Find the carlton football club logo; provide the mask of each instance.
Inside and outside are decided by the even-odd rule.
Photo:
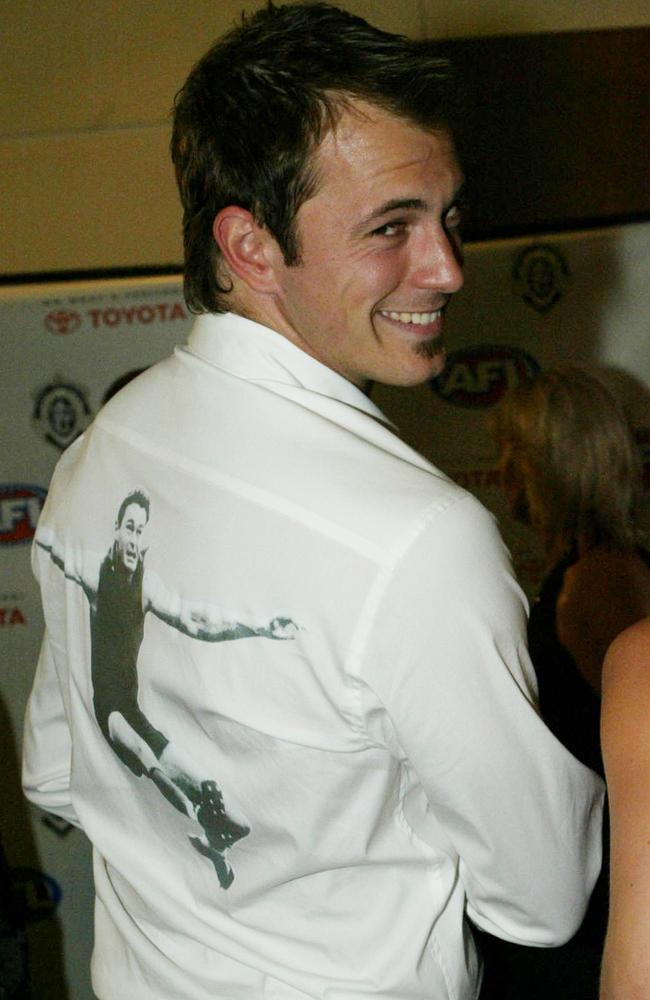
[[[54,334],[63,335],[71,334],[81,326],[82,319],[78,311],[61,308],[52,311],[47,314],[44,321],[45,326],[48,331]]]
[[[454,352],[449,355],[444,372],[430,383],[433,390],[445,401],[456,406],[478,409],[490,407],[499,401],[506,391],[531,378],[539,369],[539,364],[533,357],[520,349],[504,345],[479,345]]]
[[[513,279],[517,292],[528,305],[541,314],[547,313],[562,298],[570,273],[567,261],[558,248],[551,245],[539,243],[525,248],[516,259],[513,270]]]
[[[31,542],[34,536],[39,516],[46,497],[46,490],[38,486],[27,484],[0,485],[0,545],[10,545]]]
[[[33,415],[35,423],[40,429],[46,440],[62,451],[76,439],[86,428],[92,418],[92,413],[84,391],[78,386],[69,382],[49,383],[37,393]]]

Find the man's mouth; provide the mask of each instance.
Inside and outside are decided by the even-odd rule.
[[[430,326],[439,320],[442,315],[442,308],[432,312],[401,312],[385,310],[380,310],[380,315],[392,320],[405,324],[417,326]]]

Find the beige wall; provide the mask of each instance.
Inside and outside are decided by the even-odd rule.
[[[0,0],[0,191],[0,274],[175,264],[180,263],[179,212],[168,155],[169,105],[192,64],[242,9],[253,10],[260,0],[42,0]],[[589,5],[566,0],[343,0],[342,5],[387,29],[423,38],[650,25],[650,0],[590,0]]]

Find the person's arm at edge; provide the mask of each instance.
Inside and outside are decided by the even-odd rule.
[[[628,629],[615,640],[606,655],[603,676],[603,695],[601,719],[601,739],[608,787],[611,835],[610,910],[601,981],[601,1000],[646,1000],[650,995],[650,651],[650,619],[646,619]]]

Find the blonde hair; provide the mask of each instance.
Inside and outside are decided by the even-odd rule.
[[[566,364],[552,367],[507,393],[492,415],[491,428],[500,449],[520,478],[532,527],[537,531],[552,558],[557,558],[574,544],[585,550],[604,543],[619,549],[633,549],[640,541],[641,466],[640,455],[621,405],[599,378],[576,366]]]

